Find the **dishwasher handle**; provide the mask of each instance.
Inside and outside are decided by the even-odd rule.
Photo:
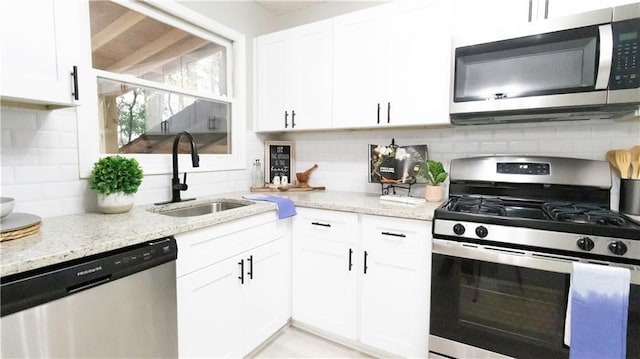
[[[99,277],[94,279],[87,282],[81,283],[77,285],[67,288],[67,293],[72,294],[88,289],[104,284],[110,281],[111,280],[111,276],[109,275],[107,276]]]

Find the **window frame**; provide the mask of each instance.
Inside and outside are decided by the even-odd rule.
[[[182,170],[188,172],[208,172],[246,169],[246,86],[245,76],[246,36],[211,19],[181,5],[172,0],[153,0],[142,2],[122,0],[111,0],[115,3],[192,34],[226,47],[227,57],[227,96],[219,96],[183,89],[130,76],[93,69],[91,61],[91,44],[90,31],[86,31],[79,48],[84,50],[83,63],[79,66],[86,74],[80,74],[80,90],[82,94],[79,105],[76,109],[78,121],[79,178],[88,178],[95,162],[100,158],[108,155],[100,151],[100,131],[99,127],[97,77],[170,91],[186,95],[227,102],[231,105],[231,135],[229,139],[231,154],[200,154],[200,167],[192,168],[189,154],[179,154],[179,165]],[[172,156],[168,154],[120,154],[123,156],[137,158],[146,175],[172,174]],[[90,29],[89,1],[82,1],[81,27],[86,29]]]

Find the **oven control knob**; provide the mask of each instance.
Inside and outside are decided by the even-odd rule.
[[[453,226],[453,232],[457,235],[463,235],[465,232],[465,228],[462,224],[458,223]]]
[[[576,243],[578,247],[579,248],[585,251],[590,251],[594,248],[594,244],[593,240],[588,237],[580,237],[577,241]]]
[[[475,232],[478,237],[483,238],[487,236],[488,235],[488,231],[486,227],[482,226],[478,226],[475,231]]]
[[[608,248],[613,254],[620,255],[624,255],[627,251],[627,246],[621,241],[615,241],[610,243],[609,242]]]

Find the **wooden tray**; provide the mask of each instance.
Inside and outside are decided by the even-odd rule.
[[[251,192],[288,192],[286,191],[292,192],[315,191],[324,191],[326,187],[322,186],[314,187],[284,186],[281,186],[276,188],[266,187],[251,187]]]
[[[40,222],[35,224],[18,230],[8,231],[0,233],[0,241],[4,241],[16,239],[24,237],[33,234],[37,233],[40,229],[42,223]]]

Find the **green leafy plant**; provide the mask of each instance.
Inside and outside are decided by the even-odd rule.
[[[443,183],[448,177],[448,173],[444,169],[443,163],[437,161],[431,160],[426,160],[420,170],[420,175],[426,179],[429,185],[437,186]]]
[[[142,182],[143,173],[136,159],[115,155],[106,157],[99,159],[94,165],[89,180],[90,188],[106,195],[121,192],[128,194],[136,193]]]

